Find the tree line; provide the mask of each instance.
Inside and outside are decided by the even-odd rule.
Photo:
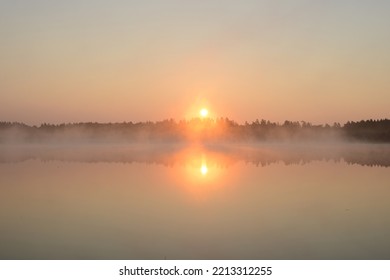
[[[0,142],[25,141],[37,142],[44,141],[62,141],[79,140],[92,142],[111,141],[122,141],[126,142],[137,141],[184,141],[188,140],[211,141],[290,141],[313,140],[342,140],[376,142],[390,142],[390,119],[350,121],[343,125],[339,123],[320,125],[314,125],[309,122],[301,121],[286,121],[282,123],[272,122],[264,119],[240,124],[228,118],[207,119],[193,118],[194,119],[177,121],[170,119],[154,122],[149,121],[141,122],[103,123],[92,122],[57,124],[44,123],[38,126],[32,126],[17,122],[0,122]]]

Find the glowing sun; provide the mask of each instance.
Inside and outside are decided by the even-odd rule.
[[[207,117],[209,113],[207,109],[206,108],[202,108],[199,113],[201,118],[203,118]]]
[[[208,168],[206,164],[202,164],[200,170],[200,171],[202,175],[206,175],[208,172]]]

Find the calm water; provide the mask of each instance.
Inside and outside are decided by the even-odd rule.
[[[79,146],[0,146],[0,259],[9,259],[390,259],[390,146],[384,145],[276,145],[190,147],[169,145],[149,146],[113,146],[101,145]]]

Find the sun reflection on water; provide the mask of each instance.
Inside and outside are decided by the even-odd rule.
[[[236,168],[234,168],[235,162],[233,158],[226,155],[201,146],[191,146],[178,151],[174,156],[176,165],[172,168],[170,173],[171,179],[177,187],[183,190],[193,198],[203,200],[211,197],[225,188],[231,185],[234,180],[236,172]]]

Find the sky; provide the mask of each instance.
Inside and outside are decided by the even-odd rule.
[[[264,119],[280,122],[286,120],[322,123],[344,122],[351,120],[390,118],[390,16],[390,1],[330,0],[326,1],[306,0],[286,1],[262,0],[220,0],[102,1],[96,0],[58,1],[0,0],[0,121],[16,121],[31,124],[97,121],[106,122],[161,120],[169,118],[181,119],[194,117],[202,107],[208,107],[211,117],[227,117],[240,122]]]

